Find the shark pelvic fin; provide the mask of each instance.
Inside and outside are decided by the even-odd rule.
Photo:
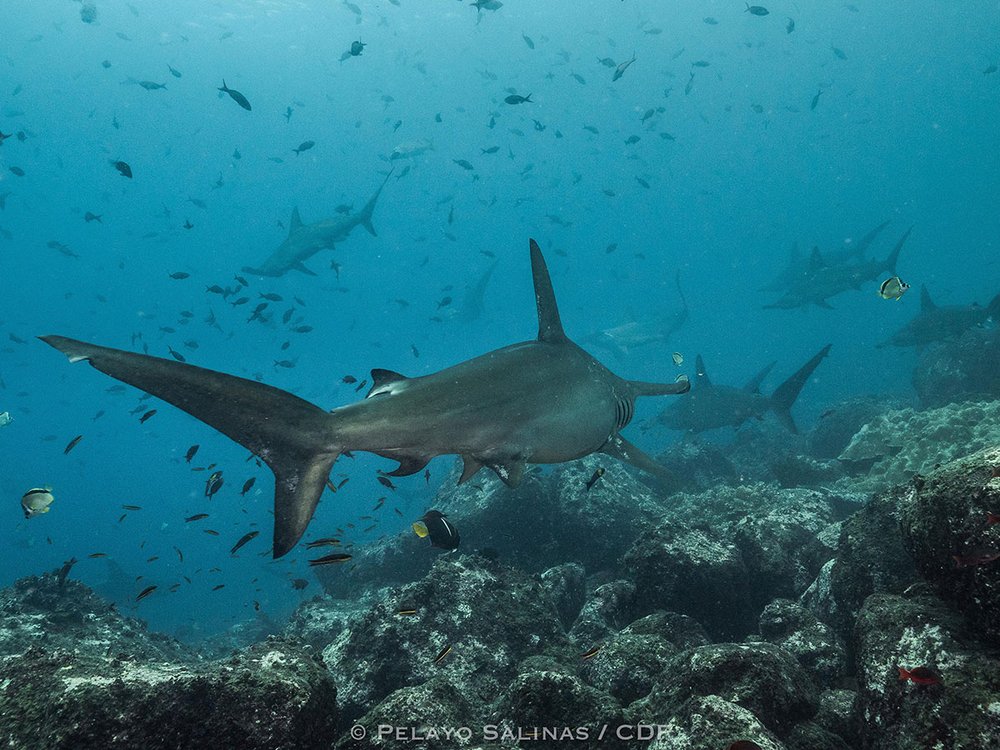
[[[524,475],[526,466],[523,461],[513,459],[509,461],[488,462],[486,465],[496,473],[497,475],[508,487],[515,488],[520,485]]]
[[[296,263],[293,267],[297,270],[307,275],[316,276],[317,274],[304,265],[302,261]]]
[[[234,440],[265,461],[275,474],[275,518],[273,555],[276,559],[291,550],[303,534],[313,514],[333,464],[341,451],[331,443],[335,418],[316,406],[285,391],[254,381],[170,360],[95,345],[59,336],[43,336],[42,340],[68,356],[71,361],[87,360],[92,367],[123,382],[134,386],[183,410]]]
[[[539,326],[538,340],[550,343],[560,343],[568,340],[563,330],[553,288],[548,270],[540,248],[534,239],[530,239],[529,244],[533,279]]]
[[[759,393],[761,384],[775,365],[777,362],[772,362],[755,375],[744,387],[744,391],[752,394],[755,393]]]
[[[463,470],[460,479],[458,480],[458,484],[462,484],[466,482],[470,479],[482,468],[484,464],[474,457],[467,455],[462,455],[463,465]]]
[[[399,466],[392,471],[385,474],[386,476],[397,477],[409,476],[417,473],[425,467],[430,461],[430,457],[420,456],[397,457],[394,458],[399,461]]]

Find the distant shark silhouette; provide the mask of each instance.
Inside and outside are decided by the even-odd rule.
[[[832,308],[827,299],[850,289],[859,289],[862,284],[875,278],[881,274],[894,273],[900,252],[913,227],[911,227],[902,236],[888,257],[881,261],[873,259],[861,260],[854,262],[831,262],[821,254],[817,247],[813,249],[808,269],[785,289],[784,295],[773,304],[763,305],[764,309],[788,309],[808,306],[812,304],[825,308]]]
[[[700,354],[696,359],[696,379],[690,395],[662,412],[655,420],[671,428],[696,433],[727,426],[736,427],[751,419],[760,419],[771,410],[791,432],[796,433],[797,429],[791,415],[791,409],[806,382],[831,349],[829,343],[775,390],[770,397],[760,393],[760,385],[770,372],[775,363],[771,363],[761,371],[743,388],[713,384],[708,377]]]
[[[680,283],[679,271],[675,280],[681,301],[683,306],[668,317],[645,320],[632,320],[624,324],[599,331],[584,338],[582,342],[604,348],[622,356],[627,355],[631,349],[657,343],[665,344],[682,328],[689,318],[689,310]]]
[[[266,462],[275,474],[275,518],[273,556],[277,558],[289,552],[303,535],[338,456],[345,451],[368,451],[400,462],[388,476],[406,476],[420,471],[435,455],[460,454],[465,465],[459,482],[465,482],[486,465],[511,487],[520,483],[527,463],[562,463],[600,451],[660,477],[668,476],[664,468],[618,434],[632,419],[636,397],[685,393],[690,386],[685,376],[673,383],[650,383],[621,379],[565,336],[544,257],[534,240],[529,243],[539,327],[537,339],[505,347],[426,376],[411,378],[386,370],[372,370],[373,385],[365,400],[328,412],[292,394],[264,384],[175,361],[108,348],[58,336],[45,336],[41,339],[68,356],[71,362],[86,360],[98,370],[175,405],[238,442]]]
[[[258,267],[245,266],[242,270],[247,273],[265,276],[280,276],[293,269],[311,275],[316,275],[303,264],[320,250],[333,248],[335,244],[347,238],[356,226],[363,226],[372,236],[377,236],[372,220],[372,214],[380,194],[392,172],[390,171],[380,186],[360,211],[354,215],[342,216],[327,219],[308,225],[303,223],[297,207],[292,210],[288,235],[279,248]]]
[[[963,305],[937,306],[932,300],[926,286],[921,286],[921,309],[917,316],[886,341],[878,344],[879,349],[890,345],[900,347],[923,346],[936,342],[956,338],[970,328],[981,325],[991,318],[996,322],[1000,322],[1000,293],[985,308],[977,304]]]
[[[811,264],[809,258],[804,258],[795,243],[791,249],[788,262],[785,267],[771,282],[760,288],[760,291],[780,292],[798,283],[801,278],[809,275]],[[859,240],[849,247],[839,251],[827,251],[821,254],[825,263],[833,265],[843,264],[853,260],[859,262],[863,261],[868,248],[886,226],[891,222],[887,220],[875,227]]]

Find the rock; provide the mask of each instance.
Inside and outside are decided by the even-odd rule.
[[[1000,401],[953,404],[925,411],[906,409],[890,411],[868,423],[855,435],[839,458],[867,472],[866,482],[872,489],[911,480],[915,474],[929,474],[936,466],[1000,444]]]
[[[682,440],[655,457],[678,481],[678,488],[686,492],[696,492],[708,490],[720,483],[738,480],[739,473],[730,461],[724,449],[710,442],[695,438]]]
[[[992,641],[1000,637],[1000,565],[996,561],[1000,556],[1000,524],[993,523],[991,514],[1000,513],[1000,476],[994,477],[1000,464],[1000,447],[983,451],[945,466],[926,477],[912,483],[900,502],[900,522],[903,542],[924,579],[932,583],[939,595],[968,617],[971,623]]]
[[[682,705],[667,722],[657,727],[656,738],[647,746],[648,750],[718,750],[729,747],[740,740],[754,741],[764,750],[787,750],[786,746],[749,711],[741,706],[715,695],[693,697]]]
[[[813,456],[823,459],[837,459],[862,427],[890,409],[899,409],[904,406],[897,399],[871,396],[860,396],[840,402],[827,409],[821,416],[808,435],[808,450]]]
[[[813,599],[817,605],[814,610],[821,619],[834,627],[839,636],[847,643],[850,658],[850,644],[856,616],[867,597],[876,592],[900,593],[918,578],[910,555],[903,546],[899,523],[899,502],[909,491],[904,485],[884,491],[875,496],[865,507],[843,523],[835,562],[820,573],[816,581],[824,590],[817,592],[807,592],[803,600]]]
[[[622,560],[622,569],[631,576],[636,588],[636,600],[647,610],[664,609],[692,616],[714,637],[721,638],[745,635],[751,626],[753,613],[748,573],[738,549],[706,531],[686,528],[677,523],[666,522],[641,535]]]
[[[582,650],[589,648],[618,631],[635,618],[635,585],[628,581],[618,580],[606,583],[597,587],[584,604],[569,633],[570,639]]]
[[[604,725],[615,729],[625,724],[623,712],[617,701],[609,695],[586,684],[576,676],[546,671],[528,673],[518,676],[504,693],[492,718],[497,724],[514,729],[538,728],[542,733],[537,741],[554,750],[579,748],[584,740],[595,741]],[[628,744],[618,740],[614,734],[608,734],[599,747],[626,748]]]
[[[583,566],[576,563],[566,563],[549,569],[542,573],[541,580],[543,587],[553,602],[565,629],[569,630],[581,611],[586,598],[586,575]]]
[[[788,750],[843,750],[847,746],[843,738],[832,733],[812,722],[804,722],[794,727],[785,739]]]
[[[572,659],[574,651],[567,640],[551,600],[540,583],[521,572],[477,556],[466,555],[439,559],[423,580],[394,589],[324,650],[324,658],[337,683],[345,723],[365,714],[396,690],[419,685],[436,676],[446,676],[473,705],[489,702],[502,692],[517,673],[517,663],[530,656],[557,653],[560,658]],[[453,650],[438,664],[434,660],[448,644]],[[417,609],[416,615],[399,615],[400,609]]]
[[[629,706],[629,713],[645,722],[662,724],[681,711],[683,704],[693,696],[701,697],[714,696],[738,705],[750,712],[769,730],[779,737],[787,734],[796,723],[812,718],[818,707],[818,692],[807,674],[790,653],[768,643],[716,644],[689,649],[674,657],[664,673],[664,677],[647,697]]]
[[[638,635],[654,635],[664,640],[678,650],[684,650],[699,646],[707,645],[711,642],[706,632],[697,621],[690,617],[673,612],[663,611],[658,611],[632,622],[623,632]]]
[[[584,663],[583,676],[587,683],[613,696],[625,706],[648,695],[678,649],[664,639],[654,635],[621,632],[611,636],[603,643],[600,650],[595,656]]]
[[[756,613],[768,602],[777,597],[796,598],[808,588],[825,562],[833,557],[834,551],[817,537],[832,521],[831,509],[822,495],[806,491],[797,491],[798,503],[787,503],[766,512],[746,517],[736,524],[734,542],[741,555],[748,574],[752,607]]]
[[[832,734],[843,738],[845,747],[855,747],[859,745],[857,713],[857,694],[854,690],[838,689],[832,689],[821,692],[819,709],[813,720],[815,724],[823,728]]]
[[[794,656],[799,663],[810,675],[817,685],[830,687],[839,681],[848,671],[845,645],[831,628],[819,621],[811,611],[792,601],[777,598],[765,607],[760,620],[760,634],[764,640],[780,647]]]
[[[867,600],[859,616],[856,629],[857,670],[862,746],[874,750],[901,750],[915,746],[948,748],[952,750],[977,750],[1000,746],[1000,661],[990,656],[991,650],[976,640],[959,615],[949,610],[942,601],[930,596],[918,596],[911,599],[889,594],[874,594]],[[920,666],[930,668],[941,680],[940,684],[920,685],[900,679],[898,668],[912,669]]]
[[[929,407],[941,406],[959,400],[1000,399],[1000,368],[996,367],[1000,359],[1000,329],[972,328],[953,341],[933,345],[924,349],[919,355],[913,373],[912,382],[922,405]]]
[[[301,603],[292,614],[284,630],[285,635],[299,639],[314,648],[321,650],[331,643],[349,624],[353,619],[359,618],[371,603],[361,599],[337,599],[327,596],[317,596]]]
[[[335,750],[366,750],[370,749],[401,750],[414,747],[417,742],[426,750],[451,750],[455,748],[470,748],[476,746],[480,740],[478,728],[483,722],[481,711],[470,703],[460,690],[444,676],[432,678],[420,685],[396,690],[363,716],[336,742]],[[357,727],[365,731],[361,736]]]

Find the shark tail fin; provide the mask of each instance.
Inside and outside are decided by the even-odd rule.
[[[791,432],[797,433],[798,431],[791,414],[791,408],[797,399],[802,389],[814,371],[829,352],[831,345],[828,344],[776,389],[770,398],[771,407],[778,418]]]
[[[899,255],[904,244],[914,227],[910,226],[898,241],[893,250],[883,263],[880,271],[895,273],[895,271]]]
[[[275,474],[275,515],[273,557],[278,558],[290,551],[302,536],[314,512],[333,465],[342,449],[332,445],[334,417],[318,407],[285,391],[257,382],[175,361],[95,345],[59,336],[43,336],[42,340],[68,356],[71,362],[86,360],[97,370],[138,388],[183,410],[239,443],[266,462]]]
[[[361,225],[373,236],[378,236],[372,221],[372,216],[374,209],[379,197],[389,178],[394,170],[394,166],[386,175],[383,181],[379,187],[364,206],[358,218]]]

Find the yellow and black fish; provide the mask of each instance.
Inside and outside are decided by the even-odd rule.
[[[446,519],[445,514],[435,510],[429,510],[416,522],[412,524],[413,531],[421,538],[430,538],[431,546],[448,550],[455,550],[460,545],[460,536],[455,526]]]

